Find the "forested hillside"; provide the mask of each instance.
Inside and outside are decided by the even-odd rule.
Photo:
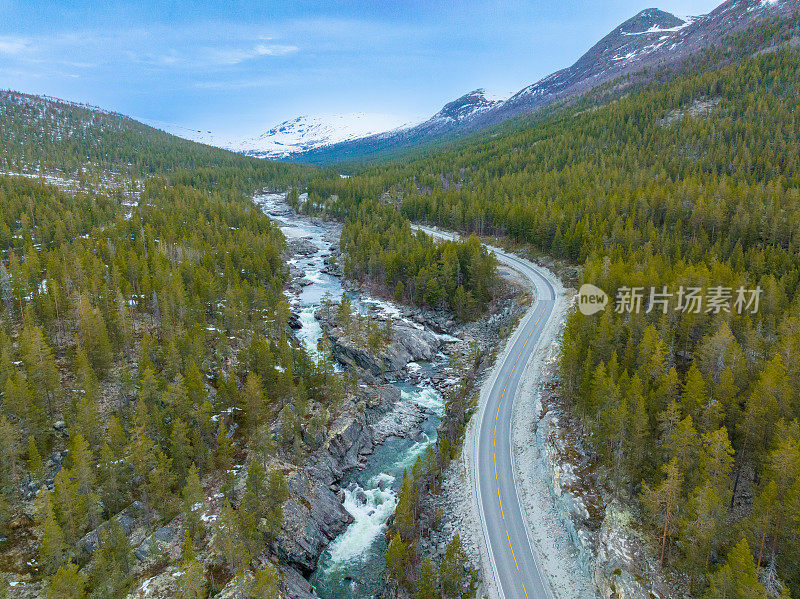
[[[212,170],[232,175],[254,187],[253,183],[283,187],[297,180],[299,173],[311,174],[311,169],[243,157],[232,152],[181,139],[120,114],[54,99],[11,91],[0,91],[0,146],[4,150],[0,156],[0,172],[53,175],[75,180],[84,185],[97,185],[114,181],[119,184],[131,184],[132,180],[179,171]]]
[[[609,491],[636,508],[641,531],[651,539],[653,553],[687,595],[717,597],[762,597],[800,593],[800,287],[800,153],[798,16],[731,36],[678,71],[667,73],[633,93],[619,97],[612,84],[574,105],[533,121],[515,121],[502,131],[444,153],[377,167],[350,179],[315,183],[321,193],[398,200],[408,218],[479,235],[499,235],[583,266],[582,280],[606,290],[613,303],[598,316],[571,315],[567,324],[561,360],[560,391],[590,433],[585,441],[600,462]],[[757,310],[717,309],[706,303],[696,312],[678,307],[677,291],[684,289],[763,290]],[[614,298],[632,288],[645,289],[641,311],[614,310]],[[676,293],[666,309],[650,300],[650,288]]]
[[[314,360],[288,338],[289,311],[283,291],[288,272],[282,257],[284,236],[242,191],[301,182],[309,169],[262,162],[171,138],[125,118],[35,98],[10,103],[6,94],[0,121],[4,168],[80,176],[84,165],[106,182],[102,187],[90,182],[66,192],[33,178],[0,175],[0,518],[0,596],[124,597],[135,580],[161,572],[172,561],[180,566],[174,579],[179,596],[195,597],[218,590],[235,576],[251,596],[278,596],[281,563],[265,549],[281,529],[287,486],[284,473],[316,446],[344,399],[346,379],[334,373],[329,358]],[[175,524],[187,533],[179,556],[164,554],[164,531]],[[234,483],[242,466],[248,468],[234,500]],[[41,120],[27,112],[8,115],[9,105],[45,116]],[[128,183],[106,174],[126,173]]]

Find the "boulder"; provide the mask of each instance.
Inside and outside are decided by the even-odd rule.
[[[141,544],[133,551],[137,559],[144,561],[151,557],[151,552],[154,547],[160,550],[167,550],[171,547],[180,544],[183,539],[183,516],[177,516],[167,524],[161,527],[149,536],[143,540]]]
[[[102,533],[109,527],[112,522],[118,523],[129,538],[136,528],[144,523],[144,518],[146,515],[146,506],[140,501],[135,501],[109,520],[88,533],[78,541],[77,545],[81,553],[87,556],[91,556],[98,547]]]
[[[337,484],[347,471],[358,467],[363,461],[363,456],[374,450],[370,431],[363,413],[343,414],[333,423],[330,433],[321,448],[309,458],[306,467],[289,474],[288,481],[290,496],[283,506],[284,516],[284,525],[275,543],[275,550],[282,561],[296,568],[304,575],[309,575],[315,568],[320,555],[331,541],[339,535],[352,521],[352,517],[343,506]]]
[[[392,375],[401,371],[411,362],[432,360],[441,346],[441,340],[437,335],[423,328],[418,328],[406,323],[394,324],[391,342],[379,354],[374,354],[349,338],[342,335],[340,330],[323,323],[327,334],[331,340],[334,357],[343,364],[376,377]]]

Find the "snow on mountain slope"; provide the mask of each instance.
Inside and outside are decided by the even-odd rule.
[[[561,101],[568,101],[619,77],[678,65],[690,56],[721,41],[726,35],[741,31],[773,18],[792,16],[800,4],[797,0],[727,0],[707,15],[682,18],[655,8],[646,9],[620,25],[594,45],[572,65],[554,73],[524,88],[506,100],[497,102],[487,101],[479,89],[451,102],[432,118],[415,126],[319,148],[297,157],[302,161],[322,164],[342,160],[356,160],[379,154],[388,154],[435,141],[462,135],[494,125],[523,114],[528,114]]]
[[[503,101],[498,98],[493,98],[488,95],[485,89],[478,89],[464,95],[457,99],[447,104],[435,115],[430,120],[430,122],[439,123],[443,122],[456,123],[469,119],[497,105]]]
[[[329,145],[395,130],[405,125],[403,121],[391,115],[367,113],[351,113],[347,114],[323,114],[311,116],[300,116],[294,119],[285,121],[255,137],[239,138],[227,137],[209,130],[197,129],[172,123],[143,118],[143,122],[179,137],[256,157],[271,159],[285,158],[294,154]]]
[[[620,25],[594,45],[572,65],[546,77],[503,100],[489,98],[483,89],[474,90],[447,104],[431,118],[413,125],[404,125],[399,119],[387,115],[358,113],[335,115],[303,116],[284,122],[256,137],[240,140],[224,140],[211,132],[153,124],[179,136],[254,156],[273,159],[290,158],[305,162],[326,163],[342,160],[357,160],[401,150],[483,129],[519,115],[530,113],[560,101],[568,101],[602,84],[624,76],[677,65],[690,56],[717,43],[730,33],[741,31],[769,19],[794,14],[799,4],[798,0],[727,0],[707,15],[682,18],[655,8],[646,9]]]
[[[390,115],[364,113],[336,114],[310,116],[302,116],[284,122],[253,138],[243,140],[231,148],[248,155],[266,158],[280,158],[311,149],[360,138],[396,129],[404,125],[402,121]]]
[[[797,0],[727,0],[707,15],[682,18],[654,8],[644,10],[620,25],[587,51],[576,63],[525,88],[500,105],[478,117],[475,124],[479,128],[549,105],[558,100],[577,96],[603,83],[624,75],[639,72],[643,69],[677,64],[689,56],[716,43],[728,34],[740,31],[772,17],[791,14],[797,7]]]

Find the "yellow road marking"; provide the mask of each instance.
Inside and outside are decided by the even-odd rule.
[[[504,515],[502,506],[502,502],[500,498],[500,494],[499,487],[497,489],[498,495],[498,499],[500,506],[502,519],[504,520]],[[512,552],[513,554],[513,549]]]
[[[497,474],[496,459],[496,454],[493,454],[494,466],[495,473],[495,477],[496,479],[498,478]],[[499,489],[498,490],[499,492]]]
[[[526,589],[525,591],[525,587],[523,583],[522,585],[523,591],[525,593],[526,599],[528,599],[528,595]]]
[[[511,546],[510,537],[508,531],[506,531],[509,545],[510,548],[512,553],[512,557],[514,558],[516,568],[519,572],[519,569],[517,561],[514,552],[512,544]],[[498,490],[498,495],[499,493],[499,488]]]

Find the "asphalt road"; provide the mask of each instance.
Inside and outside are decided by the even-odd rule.
[[[490,379],[488,393],[478,415],[473,464],[477,469],[475,480],[475,493],[496,588],[500,597],[507,599],[549,599],[553,597],[552,589],[540,571],[523,516],[515,474],[511,439],[513,402],[518,392],[524,371],[552,314],[555,301],[555,291],[547,279],[538,272],[534,264],[491,247],[500,263],[520,273],[530,281],[536,295],[535,301],[510,339],[509,349],[495,366]],[[418,227],[429,234],[440,238],[453,239],[451,234],[424,227]]]

